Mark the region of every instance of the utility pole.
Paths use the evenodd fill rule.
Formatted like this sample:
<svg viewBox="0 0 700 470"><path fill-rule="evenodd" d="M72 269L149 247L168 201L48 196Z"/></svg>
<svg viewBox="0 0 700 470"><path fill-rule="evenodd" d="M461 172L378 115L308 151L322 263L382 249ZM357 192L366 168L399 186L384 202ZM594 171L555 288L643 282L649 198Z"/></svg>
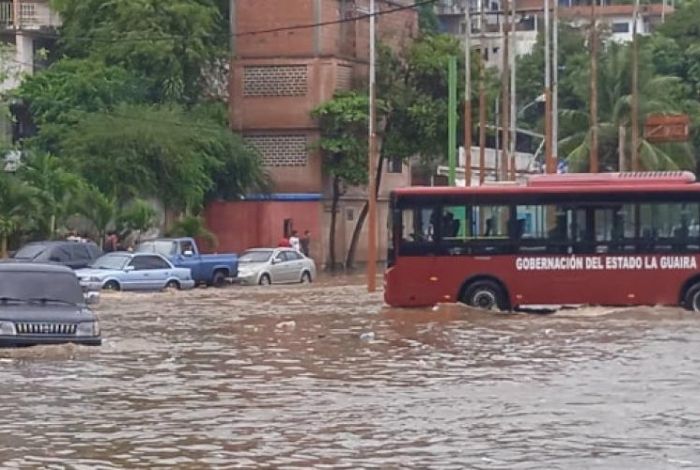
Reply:
<svg viewBox="0 0 700 470"><path fill-rule="evenodd" d="M486 104L485 81L486 57L487 49L485 33L485 25L484 0L480 0L480 64L479 103L479 145L480 149L479 160L479 184L483 185L485 178L485 156L486 134Z"/></svg>
<svg viewBox="0 0 700 470"><path fill-rule="evenodd" d="M472 102L471 97L472 93L471 86L471 27L470 0L465 0L465 81L464 104L464 140L465 162L465 182L466 186L471 186L472 182L472 155L471 151L472 145L472 133L473 129L472 120Z"/></svg>
<svg viewBox="0 0 700 470"><path fill-rule="evenodd" d="M376 136L376 83L375 30L376 26L375 15L375 0L370 0L370 50L369 83L370 106L369 113L369 132L368 185L368 244L367 267L367 288L369 293L376 292L377 243L377 191L375 190L376 182L377 155Z"/></svg>
<svg viewBox="0 0 700 470"><path fill-rule="evenodd" d="M516 72L517 45L516 14L516 0L511 0L511 39L512 43L511 47L510 60L511 84L510 89L510 113L511 127L510 150L510 179L515 180L516 175L517 125L517 95Z"/></svg>
<svg viewBox="0 0 700 470"><path fill-rule="evenodd" d="M559 40L558 36L559 24L559 11L558 4L559 0L554 0L553 7L553 20L552 59L553 63L552 70L552 130L553 158L553 164L556 170L559 158L558 152L558 132L559 128L558 105L558 81L559 69L558 52Z"/></svg>
<svg viewBox="0 0 700 470"><path fill-rule="evenodd" d="M456 132L457 124L457 60L455 56L449 57L448 72L448 148L449 186L456 186L456 162L457 140Z"/></svg>
<svg viewBox="0 0 700 470"><path fill-rule="evenodd" d="M554 168L552 156L552 122L551 71L551 35L550 0L545 0L544 5L544 18L545 24L544 28L545 34L545 88L544 92L545 98L545 169L546 173L554 173Z"/></svg>
<svg viewBox="0 0 700 470"><path fill-rule="evenodd" d="M509 4L508 0L504 0L503 7L503 24L501 28L503 36L502 37L502 82L501 89L502 95L501 118L502 135L501 144L501 170L500 178L503 182L508 179L509 171L508 172L509 156L509 128L510 122L509 113L510 107L509 103L510 95L510 78L509 61L510 57L509 42L509 24L508 20L509 14L508 8Z"/></svg>
<svg viewBox="0 0 700 470"><path fill-rule="evenodd" d="M638 29L639 0L635 0L634 4L633 23L632 65L632 81L631 104L631 148L630 152L631 158L631 171L640 171L639 152L639 100L638 77L638 62L639 58Z"/></svg>
<svg viewBox="0 0 700 470"><path fill-rule="evenodd" d="M597 88L597 31L596 4L597 0L591 0L591 19L590 42L591 53L590 62L590 94L591 98L590 109L590 131L591 137L590 141L589 170L592 173L599 173L598 150L598 105L597 101L598 97Z"/></svg>

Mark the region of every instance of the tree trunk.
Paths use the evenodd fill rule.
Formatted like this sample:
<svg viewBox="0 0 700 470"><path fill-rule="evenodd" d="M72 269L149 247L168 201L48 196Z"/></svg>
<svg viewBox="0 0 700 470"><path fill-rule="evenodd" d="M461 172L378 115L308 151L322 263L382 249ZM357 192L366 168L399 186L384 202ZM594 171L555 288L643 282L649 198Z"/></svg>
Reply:
<svg viewBox="0 0 700 470"><path fill-rule="evenodd" d="M49 238L53 240L56 234L56 217L53 213L50 217L50 223L49 221L50 227L49 226L50 233Z"/></svg>
<svg viewBox="0 0 700 470"><path fill-rule="evenodd" d="M1 236L0 237L0 259L6 259L8 255L7 248L8 243L8 239L7 235L3 235Z"/></svg>
<svg viewBox="0 0 700 470"><path fill-rule="evenodd" d="M336 176L333 177L332 192L331 219L330 223L329 240L329 271L335 271L337 266L336 255L336 226L338 205L340 197L340 177Z"/></svg>
<svg viewBox="0 0 700 470"><path fill-rule="evenodd" d="M348 269L353 267L354 263L355 254L361 231L368 213L368 206L369 200L363 206L354 229L350 246L346 255L345 266ZM379 153L376 176L376 184L372 192L371 188L368 197L373 197L377 198L380 186L383 167L384 157L380 151Z"/></svg>

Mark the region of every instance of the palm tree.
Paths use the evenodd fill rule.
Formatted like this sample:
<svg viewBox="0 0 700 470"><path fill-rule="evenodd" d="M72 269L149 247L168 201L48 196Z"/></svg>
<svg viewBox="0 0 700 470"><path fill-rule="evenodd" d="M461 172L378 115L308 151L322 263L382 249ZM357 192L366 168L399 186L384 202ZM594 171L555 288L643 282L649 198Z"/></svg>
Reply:
<svg viewBox="0 0 700 470"><path fill-rule="evenodd" d="M116 198L107 196L93 186L88 186L83 188L77 209L79 214L83 216L92 223L97 234L100 246L103 244L107 230L114 221L118 212L118 206Z"/></svg>
<svg viewBox="0 0 700 470"><path fill-rule="evenodd" d="M620 138L620 128L629 128L631 120L631 75L632 71L629 46L616 43L608 43L600 59L598 71L598 114L599 154L601 168L611 170L618 168L618 161ZM640 100L639 113L642 123L645 116L655 113L676 113L681 111L684 104L675 92L680 89L680 79L676 77L655 75L650 58L642 57L639 62L639 88ZM560 153L566 156L572 171L584 171L588 166L589 148L591 133L588 123L588 111L577 109L560 110L563 137L559 142ZM665 170L694 169L694 161L690 144L656 144L641 138L639 146L639 152L642 168L648 170ZM574 90L578 97L586 103L591 99L586 84L586 80L581 80L581 87ZM625 138L625 147L629 148L630 142ZM584 76L584 71L571 71Z"/></svg>
<svg viewBox="0 0 700 470"><path fill-rule="evenodd" d="M31 215L36 207L36 190L30 186L25 184L14 175L0 171L0 258L7 258L8 239L21 230L25 230L29 229L32 223Z"/></svg>
<svg viewBox="0 0 700 470"><path fill-rule="evenodd" d="M37 219L38 229L41 234L50 238L54 237L59 224L63 223L67 217L76 212L75 199L83 183L80 177L68 171L63 165L59 158L45 153L39 153L29 157L19 170L18 175L26 184L36 189L36 197L39 203L37 207Z"/></svg>
<svg viewBox="0 0 700 470"><path fill-rule="evenodd" d="M117 220L117 224L120 229L125 231L127 235L136 232L138 233L138 238L136 242L139 243L140 239L142 233L152 228L157 222L157 215L156 211L151 204L141 199L135 199L128 205L121 210Z"/></svg>

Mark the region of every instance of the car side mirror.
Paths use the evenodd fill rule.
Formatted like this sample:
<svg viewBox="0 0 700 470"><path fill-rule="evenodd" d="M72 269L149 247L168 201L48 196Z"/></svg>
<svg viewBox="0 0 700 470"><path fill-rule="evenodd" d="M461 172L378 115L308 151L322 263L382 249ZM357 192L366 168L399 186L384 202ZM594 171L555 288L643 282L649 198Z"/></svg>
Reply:
<svg viewBox="0 0 700 470"><path fill-rule="evenodd" d="M275 258L273 258L271 262L274 265L278 264L280 261L279 259Z"/></svg>
<svg viewBox="0 0 700 470"><path fill-rule="evenodd" d="M124 266L124 271L126 272L130 272L135 270L134 266L126 266L125 268Z"/></svg>
<svg viewBox="0 0 700 470"><path fill-rule="evenodd" d="M98 292L90 291L92 292L87 292L84 296L86 304L89 305L95 305L99 304L100 300L100 293Z"/></svg>
<svg viewBox="0 0 700 470"><path fill-rule="evenodd" d="M187 250L183 252L183 256L188 257L192 257L194 254L192 250Z"/></svg>

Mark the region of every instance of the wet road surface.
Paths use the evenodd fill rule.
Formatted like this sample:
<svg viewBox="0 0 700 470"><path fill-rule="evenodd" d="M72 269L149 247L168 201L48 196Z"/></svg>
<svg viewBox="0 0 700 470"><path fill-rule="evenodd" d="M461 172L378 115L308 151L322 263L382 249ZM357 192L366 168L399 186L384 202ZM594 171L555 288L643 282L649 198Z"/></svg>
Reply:
<svg viewBox="0 0 700 470"><path fill-rule="evenodd" d="M591 308L548 315L495 315L453 306L422 310L382 309L379 295L368 296L361 285L344 285L344 279L309 286L233 288L152 294L114 294L104 297L98 309L106 342L99 348L68 346L0 351L0 468L313 468L644 469L700 468L700 317L672 308L607 309Z"/></svg>

